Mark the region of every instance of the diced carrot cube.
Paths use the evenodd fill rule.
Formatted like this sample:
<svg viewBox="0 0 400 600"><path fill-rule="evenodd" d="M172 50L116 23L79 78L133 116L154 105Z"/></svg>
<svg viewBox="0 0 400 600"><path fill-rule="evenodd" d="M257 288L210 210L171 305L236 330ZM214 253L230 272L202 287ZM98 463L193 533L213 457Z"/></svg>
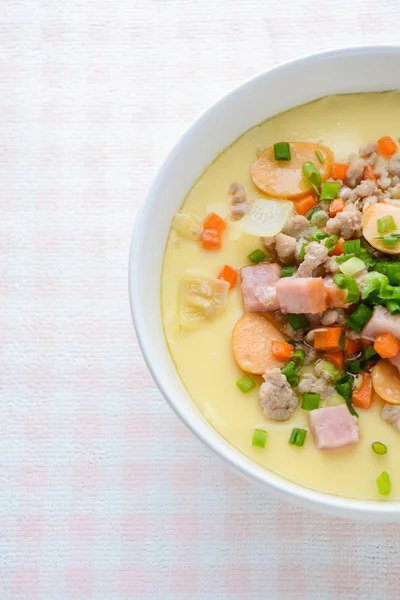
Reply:
<svg viewBox="0 0 400 600"><path fill-rule="evenodd" d="M204 249L220 249L222 245L221 237L219 232L214 229L204 229L202 236L202 245Z"/></svg>
<svg viewBox="0 0 400 600"><path fill-rule="evenodd" d="M331 327L319 331L315 331L314 340L314 347L317 349L339 349L340 345L339 341L340 341L341 334L345 329L342 327Z"/></svg>
<svg viewBox="0 0 400 600"><path fill-rule="evenodd" d="M373 181L376 183L377 183L377 179L374 172L372 167L370 163L367 163L367 164L364 169L364 179L368 179Z"/></svg>
<svg viewBox="0 0 400 600"><path fill-rule="evenodd" d="M389 333L381 333L376 335L374 343L374 348L377 353L383 358L391 358L395 356L400 350L400 342L393 334L388 332Z"/></svg>
<svg viewBox="0 0 400 600"><path fill-rule="evenodd" d="M333 165L332 178L336 180L339 179L343 181L345 179L349 164L345 163L336 163Z"/></svg>
<svg viewBox="0 0 400 600"><path fill-rule="evenodd" d="M340 238L337 243L336 245L330 253L330 255L338 256L343 254L344 252L344 239L342 238Z"/></svg>
<svg viewBox="0 0 400 600"><path fill-rule="evenodd" d="M288 360L292 356L293 352L293 345L286 342L272 341L271 346L271 351L274 357L283 360Z"/></svg>
<svg viewBox="0 0 400 600"><path fill-rule="evenodd" d="M294 207L297 213L301 215L305 215L310 210L314 207L317 206L317 202L314 196L310 195L308 195L304 197L297 200L294 200Z"/></svg>
<svg viewBox="0 0 400 600"><path fill-rule="evenodd" d="M397 146L393 139L389 136L384 136L379 139L378 140L378 144L380 152L385 156L389 156L393 155L396 151L397 150Z"/></svg>
<svg viewBox="0 0 400 600"><path fill-rule="evenodd" d="M220 233L226 228L226 221L220 217L220 216L215 213L209 213L211 214L207 215L204 221L203 225L204 229L216 230L219 234Z"/></svg>
<svg viewBox="0 0 400 600"><path fill-rule="evenodd" d="M366 409L370 407L372 402L373 397L372 378L370 373L363 373L361 385L359 387L355 386L353 390L352 396L352 400L353 404L361 408L365 408Z"/></svg>
<svg viewBox="0 0 400 600"><path fill-rule="evenodd" d="M228 265L224 265L224 266L218 276L219 279L223 279L229 283L229 289L233 289L232 288L235 284L238 272L238 270Z"/></svg>
<svg viewBox="0 0 400 600"><path fill-rule="evenodd" d="M345 341L345 346L344 351L346 355L349 355L354 354L362 350L363 345L362 344L361 340L356 340L346 336Z"/></svg>
<svg viewBox="0 0 400 600"><path fill-rule="evenodd" d="M331 218L336 216L339 213L343 211L345 204L343 199L341 198L337 198L331 202L329 208L329 213Z"/></svg>
<svg viewBox="0 0 400 600"><path fill-rule="evenodd" d="M330 360L339 370L342 370L344 366L344 354L342 350L337 350L339 351L328 351L323 353L323 358Z"/></svg>

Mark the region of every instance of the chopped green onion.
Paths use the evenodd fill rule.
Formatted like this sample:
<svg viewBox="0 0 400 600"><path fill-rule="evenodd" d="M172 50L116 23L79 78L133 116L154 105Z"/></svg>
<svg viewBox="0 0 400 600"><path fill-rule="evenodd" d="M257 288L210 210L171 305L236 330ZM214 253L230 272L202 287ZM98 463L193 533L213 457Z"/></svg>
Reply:
<svg viewBox="0 0 400 600"><path fill-rule="evenodd" d="M297 367L295 361L291 359L281 368L281 373L287 377L288 379L293 377L297 375Z"/></svg>
<svg viewBox="0 0 400 600"><path fill-rule="evenodd" d="M387 449L386 445L381 442L375 441L377 442L373 442L371 446L374 453L378 455L382 455L386 454L387 450Z"/></svg>
<svg viewBox="0 0 400 600"><path fill-rule="evenodd" d="M289 444L293 445L302 446L304 445L304 442L307 434L307 430L296 428L294 428L289 439Z"/></svg>
<svg viewBox="0 0 400 600"><path fill-rule="evenodd" d="M354 253L350 253L352 254L343 254L336 257L336 262L340 264L344 263L349 260L355 256Z"/></svg>
<svg viewBox="0 0 400 600"><path fill-rule="evenodd" d="M316 393L304 393L303 396L301 408L304 410L306 410L310 411L318 408L320 400L320 394Z"/></svg>
<svg viewBox="0 0 400 600"><path fill-rule="evenodd" d="M318 193L319 191L319 186L321 185L322 181L321 175L316 166L313 162L308 161L303 164L302 168L302 172L309 185Z"/></svg>
<svg viewBox="0 0 400 600"><path fill-rule="evenodd" d="M360 239L355 239L357 240L349 240L344 242L344 252L347 253L355 253L360 251L361 250L361 246Z"/></svg>
<svg viewBox="0 0 400 600"><path fill-rule="evenodd" d="M339 239L337 235L333 234L326 239L325 244L325 246L328 250L329 251L333 250L338 242Z"/></svg>
<svg viewBox="0 0 400 600"><path fill-rule="evenodd" d="M283 266L281 269L281 277L288 277L293 275L294 274L295 268L294 266Z"/></svg>
<svg viewBox="0 0 400 600"><path fill-rule="evenodd" d="M400 302L397 300L391 300L391 299L386 302L386 306L390 313L393 314L399 312L400 312Z"/></svg>
<svg viewBox="0 0 400 600"><path fill-rule="evenodd" d="M328 236L325 232L320 229L318 229L315 231L310 233L309 235L309 239L313 241L318 241L318 242L328 237Z"/></svg>
<svg viewBox="0 0 400 600"><path fill-rule="evenodd" d="M398 228L397 227L394 220L392 215L384 215L384 216L378 219L377 221L377 225L378 233L385 234L383 233L388 233L396 230Z"/></svg>
<svg viewBox="0 0 400 600"><path fill-rule="evenodd" d="M345 275L339 273L333 276L333 282L341 289L347 289L348 293L347 292L346 303L353 303L358 302L359 298L359 290L357 282L353 277Z"/></svg>
<svg viewBox="0 0 400 600"><path fill-rule="evenodd" d="M316 212L321 211L321 210L320 206L315 206L308 211L305 216L308 220L311 220L311 218Z"/></svg>
<svg viewBox="0 0 400 600"><path fill-rule="evenodd" d="M297 365L301 366L304 364L305 356L305 352L301 349L299 348L295 350L294 351L292 355L292 360L294 360L295 361Z"/></svg>
<svg viewBox="0 0 400 600"><path fill-rule="evenodd" d="M355 409L351 401L353 385L352 380L350 375L346 374L336 381L335 388L338 394L344 398L349 411L352 415L358 417L358 414Z"/></svg>
<svg viewBox="0 0 400 600"><path fill-rule="evenodd" d="M388 282L388 278L383 274L379 272L373 271L366 275L364 281L362 289L362 298L364 299L368 297L372 293L376 291L379 293L387 286Z"/></svg>
<svg viewBox="0 0 400 600"><path fill-rule="evenodd" d="M321 164L325 164L325 160L322 153L318 148L316 151L315 149L315 154L318 160Z"/></svg>
<svg viewBox="0 0 400 600"><path fill-rule="evenodd" d="M347 371L356 374L354 373L359 373L363 371L365 367L364 366L364 361L359 359L356 360L345 362L345 367Z"/></svg>
<svg viewBox="0 0 400 600"><path fill-rule="evenodd" d="M364 262L358 258L354 256L340 266L340 270L343 274L347 275L352 276L364 270L366 267Z"/></svg>
<svg viewBox="0 0 400 600"><path fill-rule="evenodd" d="M371 344L367 346L366 346L363 351L364 358L365 360L369 360L369 359L377 354L376 349L375 351L374 346L375 345Z"/></svg>
<svg viewBox="0 0 400 600"><path fill-rule="evenodd" d="M274 156L276 161L283 160L287 161L291 160L291 156L290 147L288 142L280 142L274 144Z"/></svg>
<svg viewBox="0 0 400 600"><path fill-rule="evenodd" d="M387 237L400 238L400 233L391 233L390 236L376 236L372 239L384 240Z"/></svg>
<svg viewBox="0 0 400 600"><path fill-rule="evenodd" d="M307 318L302 314L290 314L286 315L287 320L292 327L296 330L304 327L308 327L310 324Z"/></svg>
<svg viewBox="0 0 400 600"><path fill-rule="evenodd" d="M390 284L395 285L400 284L400 262L396 261L397 262L377 262L375 265L375 270L387 276Z"/></svg>
<svg viewBox="0 0 400 600"><path fill-rule="evenodd" d="M318 368L329 376L329 378L330 378L334 380L340 377L342 373L339 369L337 369L333 363L329 360L321 360L316 364L318 364Z"/></svg>
<svg viewBox="0 0 400 600"><path fill-rule="evenodd" d="M287 379L289 384L292 388L296 388L299 384L300 380L299 376L296 375Z"/></svg>
<svg viewBox="0 0 400 600"><path fill-rule="evenodd" d="M384 237L383 238L383 244L389 246L394 246L398 244L400 240L400 238L392 234L391 234Z"/></svg>
<svg viewBox="0 0 400 600"><path fill-rule="evenodd" d="M327 181L325 182L324 182L321 189L320 200L322 201L327 200L331 201L337 198L338 191L341 184L341 182Z"/></svg>
<svg viewBox="0 0 400 600"><path fill-rule="evenodd" d="M246 374L239 378L236 383L237 387L244 393L246 393L255 387L256 384L250 376Z"/></svg>
<svg viewBox="0 0 400 600"><path fill-rule="evenodd" d="M361 331L364 324L368 321L372 314L372 310L368 306L364 304L360 304L356 309L350 316L347 323L351 328L357 331Z"/></svg>
<svg viewBox="0 0 400 600"><path fill-rule="evenodd" d="M391 490L391 483L389 474L387 472L383 471L378 477L376 481L379 493L383 495L389 495L389 494Z"/></svg>
<svg viewBox="0 0 400 600"><path fill-rule="evenodd" d="M302 260L305 258L305 250L307 246L307 243L303 243L299 254L299 259Z"/></svg>
<svg viewBox="0 0 400 600"><path fill-rule="evenodd" d="M252 446L256 446L264 449L266 444L268 432L262 429L255 429L253 435L252 442Z"/></svg>
<svg viewBox="0 0 400 600"><path fill-rule="evenodd" d="M267 256L265 252L264 251L260 249L257 249L248 255L248 259L252 262L254 263L258 263L262 261Z"/></svg>

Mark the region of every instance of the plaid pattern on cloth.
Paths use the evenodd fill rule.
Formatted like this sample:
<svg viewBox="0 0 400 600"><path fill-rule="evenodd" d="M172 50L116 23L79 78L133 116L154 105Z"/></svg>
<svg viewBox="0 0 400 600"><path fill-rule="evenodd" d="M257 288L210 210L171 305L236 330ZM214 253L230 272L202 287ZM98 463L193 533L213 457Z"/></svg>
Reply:
<svg viewBox="0 0 400 600"><path fill-rule="evenodd" d="M238 600L383 600L399 598L400 564L400 526L362 524L317 516L279 502L235 477L188 433L161 398L144 365L132 328L127 291L127 264L131 232L137 210L157 166L190 121L216 99L249 76L304 53L351 44L399 41L400 20L398 0L368 0L284 3L273 0L0 0L0 303L0 600Z"/></svg>

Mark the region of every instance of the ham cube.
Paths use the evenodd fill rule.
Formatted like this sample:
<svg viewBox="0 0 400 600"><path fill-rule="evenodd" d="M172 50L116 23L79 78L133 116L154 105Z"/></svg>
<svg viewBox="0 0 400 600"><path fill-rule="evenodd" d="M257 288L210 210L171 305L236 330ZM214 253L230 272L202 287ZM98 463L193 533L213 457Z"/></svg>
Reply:
<svg viewBox="0 0 400 600"><path fill-rule="evenodd" d="M356 420L351 414L345 404L316 409L309 412L309 423L314 439L315 444L318 449L333 449L357 443L359 440L359 429Z"/></svg>
<svg viewBox="0 0 400 600"><path fill-rule="evenodd" d="M348 293L348 289L340 289L333 281L333 277L331 276L324 277L324 282L326 293L326 298L327 306L330 307L340 308L347 307L346 300Z"/></svg>
<svg viewBox="0 0 400 600"><path fill-rule="evenodd" d="M264 311L274 311L279 309L279 305L276 293L276 284L280 278L280 266L275 263L263 263L258 265L243 267L241 270L241 289L243 298L244 306L246 312Z"/></svg>
<svg viewBox="0 0 400 600"><path fill-rule="evenodd" d="M375 340L376 335L383 333L391 333L398 339L400 339L400 315L391 315L385 307L381 306L376 306L371 317L364 327L361 332L361 337L370 340Z"/></svg>
<svg viewBox="0 0 400 600"><path fill-rule="evenodd" d="M280 279L276 286L277 296L281 312L285 314L289 313L298 314L310 313L315 314L325 311L327 307L326 300L326 294L324 282L321 277L315 278L311 277L305 278L288 277Z"/></svg>

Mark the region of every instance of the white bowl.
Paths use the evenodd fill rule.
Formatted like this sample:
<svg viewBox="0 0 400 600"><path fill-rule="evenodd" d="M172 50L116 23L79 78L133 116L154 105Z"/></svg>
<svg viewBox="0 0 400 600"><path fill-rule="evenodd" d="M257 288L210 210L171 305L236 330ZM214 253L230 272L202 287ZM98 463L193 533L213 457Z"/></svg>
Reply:
<svg viewBox="0 0 400 600"><path fill-rule="evenodd" d="M164 251L172 217L182 202L193 183L215 156L249 128L280 112L330 94L389 90L400 88L400 47L377 46L336 50L299 59L257 76L237 88L211 107L188 129L168 156L158 173L150 189L137 219L131 246L129 277L131 308L139 342L148 366L161 391L173 409L193 432L234 470L280 498L296 502L308 508L341 516L387 521L400 519L400 502L359 501L316 492L290 482L259 466L238 451L225 440L208 424L186 392L178 376L168 351L163 331L160 308L160 278Z"/></svg>

